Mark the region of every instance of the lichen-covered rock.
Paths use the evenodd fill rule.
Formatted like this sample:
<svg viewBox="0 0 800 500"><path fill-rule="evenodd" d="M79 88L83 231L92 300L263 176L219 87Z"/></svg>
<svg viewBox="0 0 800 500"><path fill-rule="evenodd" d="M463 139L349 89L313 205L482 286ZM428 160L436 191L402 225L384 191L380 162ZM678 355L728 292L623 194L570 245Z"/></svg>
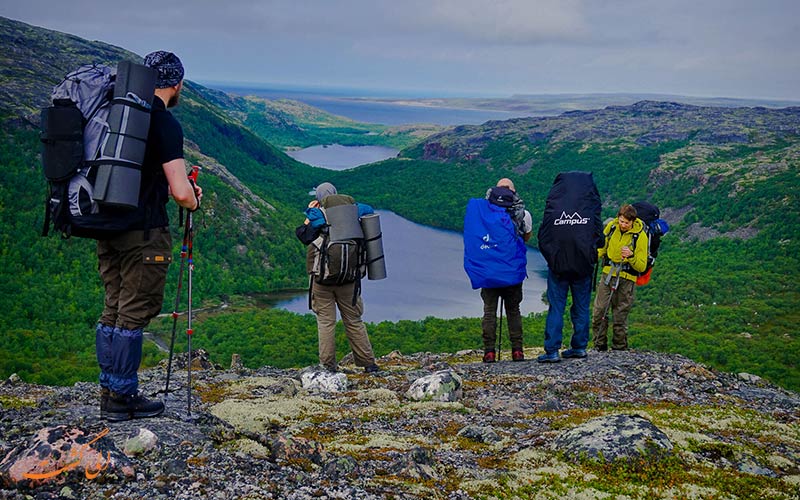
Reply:
<svg viewBox="0 0 800 500"><path fill-rule="evenodd" d="M304 389L311 391L323 393L334 393L346 391L348 386L347 378L345 374L341 373L330 372L325 370L315 368L301 373L301 382Z"/></svg>
<svg viewBox="0 0 800 500"><path fill-rule="evenodd" d="M145 428L140 428L137 435L127 440L124 445L123 450L124 453L129 456L134 456L143 454L155 448L158 443L158 437L151 431Z"/></svg>
<svg viewBox="0 0 800 500"><path fill-rule="evenodd" d="M418 401L431 400L436 401L451 402L460 400L462 396L462 379L453 370L441 370L427 376L422 377L414 381L411 386L406 392L406 396L410 399Z"/></svg>
<svg viewBox="0 0 800 500"><path fill-rule="evenodd" d="M622 458L633 458L672 451L673 445L665 434L648 420L638 415L619 414L594 418L578 426L560 434L552 444L553 449L564 452L568 456L576 459L583 457L612 461Z"/></svg>
<svg viewBox="0 0 800 500"><path fill-rule="evenodd" d="M327 460L327 455L323 447L320 443L300 437L294 436L288 433L281 433L271 442L271 458L280 462L290 462L299 463L308 462L320 465Z"/></svg>
<svg viewBox="0 0 800 500"><path fill-rule="evenodd" d="M113 441L106 436L108 429L98 433L79 428L62 425L54 427L40 429L25 444L14 449L0 463L0 485L11 488L32 487L47 483L62 484L66 482L79 480L83 477L91 480L102 473L105 480L123 477L134 477L134 470L132 464L116 447Z"/></svg>
<svg viewBox="0 0 800 500"><path fill-rule="evenodd" d="M417 447L399 457L390 465L388 469L392 474L409 477L416 479L424 479L424 480L437 478L438 476L434 468L435 462L432 452L426 448Z"/></svg>
<svg viewBox="0 0 800 500"><path fill-rule="evenodd" d="M491 443L500 441L502 439L492 427L471 425L461 429L457 435L463 437L482 443Z"/></svg>

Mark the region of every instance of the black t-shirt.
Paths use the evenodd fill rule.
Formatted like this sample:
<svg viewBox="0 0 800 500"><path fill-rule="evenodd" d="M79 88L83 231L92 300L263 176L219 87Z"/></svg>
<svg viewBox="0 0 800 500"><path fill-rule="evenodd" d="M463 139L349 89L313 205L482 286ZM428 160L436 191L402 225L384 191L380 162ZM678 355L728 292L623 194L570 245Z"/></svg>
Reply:
<svg viewBox="0 0 800 500"><path fill-rule="evenodd" d="M168 201L168 183L163 170L163 164L176 159L183 159L183 133L181 125L167 109L163 101L157 96L153 98L148 136L141 173L141 184L139 198L139 207L133 211L127 211L123 216L130 222L127 226L130 230L139 229L149 229L168 226L169 220L166 209L166 205Z"/></svg>

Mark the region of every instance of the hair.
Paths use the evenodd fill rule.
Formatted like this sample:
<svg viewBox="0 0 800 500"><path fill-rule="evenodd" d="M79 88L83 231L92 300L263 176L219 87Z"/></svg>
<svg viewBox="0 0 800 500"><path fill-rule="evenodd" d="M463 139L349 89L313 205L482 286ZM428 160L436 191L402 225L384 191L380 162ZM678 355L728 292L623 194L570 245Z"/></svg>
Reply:
<svg viewBox="0 0 800 500"><path fill-rule="evenodd" d="M630 204L623 204L620 208L618 213L618 217L621 216L630 221L634 221L637 217L637 212L635 208Z"/></svg>

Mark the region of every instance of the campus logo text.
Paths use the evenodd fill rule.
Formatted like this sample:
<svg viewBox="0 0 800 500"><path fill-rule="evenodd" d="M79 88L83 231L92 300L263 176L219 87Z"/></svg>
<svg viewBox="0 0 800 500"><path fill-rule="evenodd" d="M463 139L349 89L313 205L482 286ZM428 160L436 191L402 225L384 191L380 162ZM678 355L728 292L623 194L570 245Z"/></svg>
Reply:
<svg viewBox="0 0 800 500"><path fill-rule="evenodd" d="M573 225L577 224L584 225L588 224L591 218L584 218L577 212L571 215L568 215L563 211L560 217L554 221L554 225Z"/></svg>

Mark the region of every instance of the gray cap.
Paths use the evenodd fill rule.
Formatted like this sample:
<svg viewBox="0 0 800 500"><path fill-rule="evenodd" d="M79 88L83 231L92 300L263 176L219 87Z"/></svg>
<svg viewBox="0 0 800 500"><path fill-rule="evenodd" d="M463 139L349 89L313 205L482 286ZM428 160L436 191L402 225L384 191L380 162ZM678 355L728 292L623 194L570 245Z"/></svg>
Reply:
<svg viewBox="0 0 800 500"><path fill-rule="evenodd" d="M330 195L337 194L337 191L334 185L328 182L325 182L317 186L315 190L315 194L317 201L321 202L326 197Z"/></svg>

